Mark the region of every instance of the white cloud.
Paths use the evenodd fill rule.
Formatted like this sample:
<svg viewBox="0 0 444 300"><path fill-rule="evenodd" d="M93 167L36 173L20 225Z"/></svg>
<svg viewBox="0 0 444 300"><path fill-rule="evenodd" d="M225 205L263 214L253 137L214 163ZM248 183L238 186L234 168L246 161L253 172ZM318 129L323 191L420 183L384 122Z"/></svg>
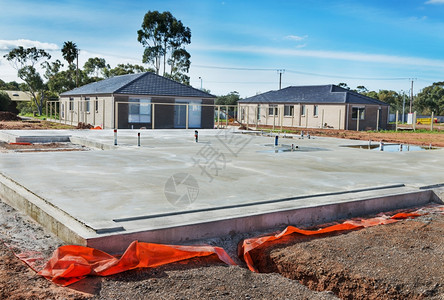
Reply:
<svg viewBox="0 0 444 300"><path fill-rule="evenodd" d="M444 4L444 0L429 0L424 3L426 4Z"/></svg>
<svg viewBox="0 0 444 300"><path fill-rule="evenodd" d="M60 50L59 46L53 43L49 43L37 41L28 40L24 39L19 39L17 40L0 40L0 50L4 50L8 51L20 46L27 48L35 47L39 49L50 50Z"/></svg>
<svg viewBox="0 0 444 300"><path fill-rule="evenodd" d="M303 36L292 35L288 35L284 37L284 39L289 40L297 41L301 41L307 38L308 37L307 35Z"/></svg>

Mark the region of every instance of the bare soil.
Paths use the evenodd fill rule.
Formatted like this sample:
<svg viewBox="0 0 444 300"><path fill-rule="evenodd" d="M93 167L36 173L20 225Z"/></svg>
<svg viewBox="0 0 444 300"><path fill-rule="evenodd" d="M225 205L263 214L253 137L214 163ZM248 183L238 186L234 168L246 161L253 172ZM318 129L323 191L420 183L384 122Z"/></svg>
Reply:
<svg viewBox="0 0 444 300"><path fill-rule="evenodd" d="M444 147L444 131L429 133L408 131L388 132L381 132L351 131L327 129L311 129L304 131L309 133L313 136L323 136L357 140L370 140L379 142L380 141L392 143L398 143L416 145L427 146L431 145L437 147Z"/></svg>
<svg viewBox="0 0 444 300"><path fill-rule="evenodd" d="M0 130L36 130L41 129L39 130L46 129L75 129L75 127L73 126L58 123L46 121L47 120L23 120L21 121L0 121Z"/></svg>
<svg viewBox="0 0 444 300"><path fill-rule="evenodd" d="M330 290L342 299L444 299L444 214L431 214L411 220L407 220L392 224L373 227L334 236L326 236L317 239L307 238L290 239L279 244L265 246L261 248L257 263L261 272L272 272L281 274L286 277L300 282L314 290L321 291Z"/></svg>
<svg viewBox="0 0 444 300"><path fill-rule="evenodd" d="M74 144L68 142L36 143L14 143L10 144L2 141L0 141L0 153L5 152L45 152L68 151L84 151L89 150L88 148L83 146Z"/></svg>
<svg viewBox="0 0 444 300"><path fill-rule="evenodd" d="M0 111L0 121L21 121L21 118L19 117L15 114L11 112Z"/></svg>
<svg viewBox="0 0 444 300"><path fill-rule="evenodd" d="M3 243L0 243L0 299L321 299L337 299L332 292L314 292L298 282L285 278L278 274L257 274L238 266L228 266L219 262L213 257L192 260L156 268L134 270L108 277L90 277L68 287L60 287L37 275L34 271L13 255L12 251L4 243L17 252L37 251L47 259L50 255L62 242L55 236L45 231L36 223L0 201L0 236ZM234 248L239 240L234 239Z"/></svg>

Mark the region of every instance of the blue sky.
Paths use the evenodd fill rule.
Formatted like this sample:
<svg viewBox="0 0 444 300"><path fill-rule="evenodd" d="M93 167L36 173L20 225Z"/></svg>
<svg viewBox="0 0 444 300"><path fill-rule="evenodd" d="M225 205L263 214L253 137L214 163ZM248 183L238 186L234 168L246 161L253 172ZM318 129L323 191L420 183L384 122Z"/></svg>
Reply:
<svg viewBox="0 0 444 300"><path fill-rule="evenodd" d="M111 66L126 62L141 64L143 49L136 36L144 15L148 10L169 11L192 30L192 43L186 47L191 54L191 84L199 89L201 85L216 95L237 91L244 97L278 88L278 69L284 69L281 86L324 84L346 82L353 88L361 84L372 90L388 89L409 91L410 85L409 78L415 78L414 92L436 81L444 81L444 0L367 1L335 0L252 1L230 0L216 1L190 0L186 1L166 0L156 1L82 0L58 1L0 0L0 56L18 45L39 47L50 51L54 59L61 58L60 49L65 41L74 41L80 49L80 66L90 57L104 57ZM0 79L7 81L16 80L15 72L5 60L0 58Z"/></svg>

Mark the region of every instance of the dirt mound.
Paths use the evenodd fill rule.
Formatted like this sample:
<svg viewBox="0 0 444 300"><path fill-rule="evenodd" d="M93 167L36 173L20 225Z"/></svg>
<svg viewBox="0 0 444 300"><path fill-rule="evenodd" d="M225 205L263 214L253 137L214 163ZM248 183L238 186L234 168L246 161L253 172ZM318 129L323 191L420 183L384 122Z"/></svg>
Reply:
<svg viewBox="0 0 444 300"><path fill-rule="evenodd" d="M90 124L85 123L81 122L79 122L76 128L77 129L91 129L95 127Z"/></svg>
<svg viewBox="0 0 444 300"><path fill-rule="evenodd" d="M262 252L258 266L261 271L279 273L288 278L297 280L311 289L319 291L331 290L342 299L443 299L444 289L442 282L444 271L442 257L444 250L443 236L444 232L444 216L436 214L419 217L413 220L408 220L393 224L373 227L338 235L321 238L313 238L305 237L269 247Z"/></svg>
<svg viewBox="0 0 444 300"><path fill-rule="evenodd" d="M19 117L15 114L11 112L0 111L0 121L21 121L21 118Z"/></svg>

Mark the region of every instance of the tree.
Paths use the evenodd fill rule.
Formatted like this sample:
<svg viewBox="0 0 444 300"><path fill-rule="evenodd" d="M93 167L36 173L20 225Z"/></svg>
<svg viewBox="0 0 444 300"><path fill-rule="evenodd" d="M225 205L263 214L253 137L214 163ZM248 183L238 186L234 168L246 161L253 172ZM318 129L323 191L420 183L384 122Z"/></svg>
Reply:
<svg viewBox="0 0 444 300"><path fill-rule="evenodd" d="M417 95L414 102L416 108L427 114L431 113L432 111L437 115L444 113L444 82L436 82L431 85L426 87L419 93Z"/></svg>
<svg viewBox="0 0 444 300"><path fill-rule="evenodd" d="M72 65L75 59L76 59L79 52L79 51L76 44L71 41L66 41L68 42L65 42L62 49L61 49L63 57L68 63L70 65Z"/></svg>
<svg viewBox="0 0 444 300"><path fill-rule="evenodd" d="M190 83L190 77L184 74L189 72L190 64L191 66L190 58L190 54L184 49L176 49L172 54L171 58L167 60L171 68L170 72L168 77L176 81L189 85Z"/></svg>
<svg viewBox="0 0 444 300"><path fill-rule="evenodd" d="M35 68L35 65L42 60L51 58L50 54L43 50L34 47L25 49L21 46L14 49L4 56L13 66L17 70L18 76L21 79L25 82L25 90L29 91L34 102L38 110L40 116L42 113L45 96L45 88L42 78Z"/></svg>
<svg viewBox="0 0 444 300"><path fill-rule="evenodd" d="M402 95L401 95L395 91L391 90L380 90L378 93L378 99L390 105L390 109L393 111L402 111L402 106L403 100Z"/></svg>
<svg viewBox="0 0 444 300"><path fill-rule="evenodd" d="M64 44L61 51L62 51L63 58L68 62L70 73L69 73L72 80L72 75L74 68L72 68L74 60L78 57L79 51L76 44L71 41L68 41L64 43ZM77 87L79 82L78 79L78 72L76 74L76 85ZM78 65L77 66L76 65L78 71Z"/></svg>
<svg viewBox="0 0 444 300"><path fill-rule="evenodd" d="M343 88L346 89L350 90L350 88L346 83L342 83L342 82L338 84L338 86Z"/></svg>
<svg viewBox="0 0 444 300"><path fill-rule="evenodd" d="M237 101L240 100L240 96L238 92L237 91L233 91L229 93L229 94L217 97L215 103L217 105L237 105Z"/></svg>
<svg viewBox="0 0 444 300"><path fill-rule="evenodd" d="M364 86L357 86L355 90L355 91L359 93L364 94L368 92L368 89Z"/></svg>
<svg viewBox="0 0 444 300"><path fill-rule="evenodd" d="M6 92L0 91L0 111L7 111L11 102L11 100L9 96Z"/></svg>
<svg viewBox="0 0 444 300"><path fill-rule="evenodd" d="M182 22L178 20L169 12L148 11L145 15L142 25L142 29L138 30L138 40L145 48L143 56L143 63L149 63L153 65L156 70L156 74L160 74L161 64L163 60L163 75L167 75L166 68L166 63L169 62L171 67L170 77L174 77L174 70L176 67L176 72L180 73L178 66L176 64L177 61L182 61L182 65L185 66L188 64L188 68L181 67L188 72L190 54L182 47L191 43L191 32L189 28L184 26Z"/></svg>
<svg viewBox="0 0 444 300"><path fill-rule="evenodd" d="M118 64L117 67L111 69L109 65L106 66L103 70L103 71L105 78L109 78L115 76L140 73L149 71L150 72L155 72L155 70L150 68L146 68L142 66L138 65L133 65L128 63L126 64Z"/></svg>
<svg viewBox="0 0 444 300"><path fill-rule="evenodd" d="M0 79L0 90L11 90L16 91L20 90L19 85L18 83L14 81L10 82L7 83Z"/></svg>
<svg viewBox="0 0 444 300"><path fill-rule="evenodd" d="M94 57L96 58L89 58L86 63L85 63L83 68L86 73L86 74L91 75L91 74L96 76L94 77L99 77L99 72L102 72L103 75L103 69L107 67L107 66L106 62L104 58Z"/></svg>

